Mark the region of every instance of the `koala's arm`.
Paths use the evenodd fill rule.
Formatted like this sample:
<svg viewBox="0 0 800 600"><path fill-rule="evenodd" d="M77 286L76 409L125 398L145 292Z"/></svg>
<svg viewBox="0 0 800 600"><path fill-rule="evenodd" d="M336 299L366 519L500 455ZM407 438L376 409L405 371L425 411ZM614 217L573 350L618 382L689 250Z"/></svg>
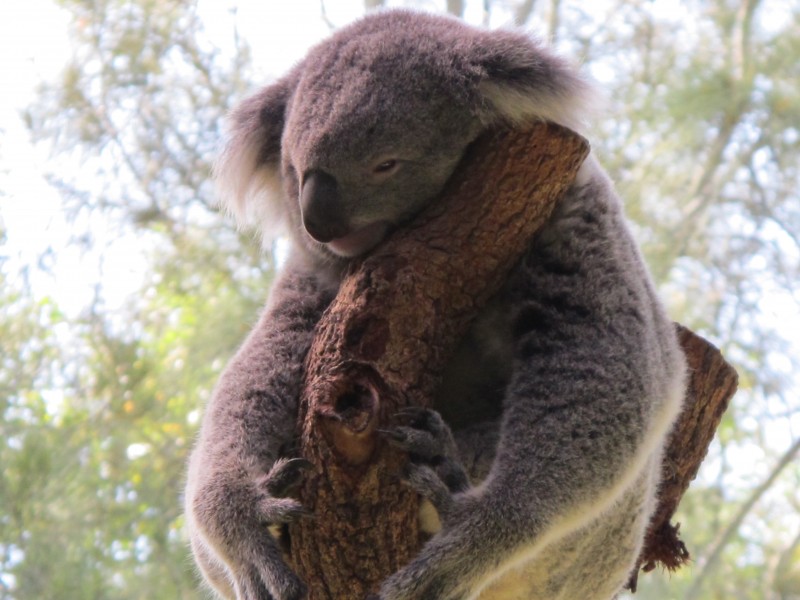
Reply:
<svg viewBox="0 0 800 600"><path fill-rule="evenodd" d="M623 223L619 202L606 178L590 159L577 183L517 269L506 291L514 350L514 370L505 395L498 444L489 474L481 484L447 495L447 488L430 477L431 470L412 474L411 481L436 507L443 527L409 565L388 579L381 588L381 600L446 600L474 598L580 598L609 600L621 589L638 554L655 497L663 442L680 408L684 381L684 365L672 324L664 315L637 251Z"/></svg>
<svg viewBox="0 0 800 600"><path fill-rule="evenodd" d="M258 323L225 371L206 410L198 442L191 458L185 499L187 522L192 548L199 566L207 580L223 598L242 600L294 600L303 597L305 587L283 562L276 540L269 533L268 526L286 522L304 513L300 503L285 496L299 476L303 461L285 458L293 445L303 363L311 342L313 329L334 293L317 278L297 267L289 266L274 285L268 304Z"/></svg>

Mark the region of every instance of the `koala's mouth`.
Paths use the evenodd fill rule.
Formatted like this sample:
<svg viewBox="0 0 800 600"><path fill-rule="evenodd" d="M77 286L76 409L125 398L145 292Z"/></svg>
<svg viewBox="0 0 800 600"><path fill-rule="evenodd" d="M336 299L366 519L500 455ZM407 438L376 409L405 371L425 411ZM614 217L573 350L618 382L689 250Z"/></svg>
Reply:
<svg viewBox="0 0 800 600"><path fill-rule="evenodd" d="M376 222L357 230L342 237L333 239L325 244L327 248L335 254L342 257L349 258L355 257L365 253L375 247L386 237L389 227L388 223L384 222Z"/></svg>

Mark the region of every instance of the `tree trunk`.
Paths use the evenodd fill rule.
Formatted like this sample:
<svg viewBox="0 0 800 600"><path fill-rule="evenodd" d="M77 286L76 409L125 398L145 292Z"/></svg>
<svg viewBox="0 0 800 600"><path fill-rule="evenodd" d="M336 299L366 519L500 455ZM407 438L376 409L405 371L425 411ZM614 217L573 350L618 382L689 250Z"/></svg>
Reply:
<svg viewBox="0 0 800 600"><path fill-rule="evenodd" d="M417 553L421 543L417 527L417 496L398 481L405 458L377 437L376 428L389 425L393 415L404 406L429 404L444 365L472 319L500 286L574 178L588 151L587 142L572 132L554 125L540 123L522 131L498 131L480 138L465 158L442 196L410 226L397 232L347 275L335 300L319 324L306 366L306 382L300 409L301 454L316 465L301 491L301 501L314 512L316 518L290 526L291 558L299 575L309 583L310 600L362 598Z"/></svg>

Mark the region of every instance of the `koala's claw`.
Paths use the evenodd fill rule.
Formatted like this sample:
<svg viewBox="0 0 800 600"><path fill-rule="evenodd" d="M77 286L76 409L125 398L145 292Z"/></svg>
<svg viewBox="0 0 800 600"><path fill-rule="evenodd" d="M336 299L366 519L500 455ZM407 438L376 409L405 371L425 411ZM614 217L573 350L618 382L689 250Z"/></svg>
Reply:
<svg viewBox="0 0 800 600"><path fill-rule="evenodd" d="M379 430L380 433L384 435L391 445L412 455L412 460L428 463L438 462L446 453L444 446L441 441L426 431L407 426L399 426L389 430Z"/></svg>
<svg viewBox="0 0 800 600"><path fill-rule="evenodd" d="M290 498L278 498L266 497L261 500L258 505L262 517L268 524L286 524L294 522L301 518L313 518L313 512L298 501Z"/></svg>
<svg viewBox="0 0 800 600"><path fill-rule="evenodd" d="M410 427L427 430L433 433L448 429L446 424L439 414L439 413L433 410L417 406L407 406L397 411L396 416L402 418L408 419Z"/></svg>
<svg viewBox="0 0 800 600"><path fill-rule="evenodd" d="M313 464L309 461L303 458L293 458L291 459L280 459L276 461L260 483L264 490L271 496L277 498L283 498L289 495L302 482L303 472L312 468Z"/></svg>
<svg viewBox="0 0 800 600"><path fill-rule="evenodd" d="M398 447L402 447L405 443L407 439L407 436L403 430L403 428L398 428L392 429L377 429L377 433L378 433L386 437L389 442Z"/></svg>
<svg viewBox="0 0 800 600"><path fill-rule="evenodd" d="M399 409L395 414L398 416L403 416L414 417L423 415L432 411L423 407L414 405L410 405Z"/></svg>
<svg viewBox="0 0 800 600"><path fill-rule="evenodd" d="M418 407L407 407L395 413L399 418L408 418L408 425L378 431L387 437L389 442L396 447L415 455L420 461L431 462L440 457L451 455L455 452L455 445L449 428L438 413L432 410Z"/></svg>
<svg viewBox="0 0 800 600"><path fill-rule="evenodd" d="M304 471L312 467L312 463L302 458L294 458L292 459L280 459L275 462L269 472L256 479L256 485L260 492L258 503L261 516L265 521L271 524L284 524L293 522L300 518L310 517L314 514L294 498L289 497L290 493L299 486L302 481Z"/></svg>
<svg viewBox="0 0 800 600"><path fill-rule="evenodd" d="M441 495L440 487L445 487L451 493L462 492L470 486L467 474L458 457L458 453L451 431L437 411L415 407L408 407L400 411L398 415L412 418L408 425L379 430L391 445L409 453L411 464L406 477L411 485L435 504ZM413 469L414 467L429 466L430 476L437 478L438 484L428 482L428 472L419 483L419 488L414 482Z"/></svg>
<svg viewBox="0 0 800 600"><path fill-rule="evenodd" d="M251 568L249 573L245 576L237 578L237 599L246 600L304 600L307 596L307 589L304 583L293 573L286 568L276 569L273 564L269 578L272 583L271 590L267 589L263 580L256 568Z"/></svg>

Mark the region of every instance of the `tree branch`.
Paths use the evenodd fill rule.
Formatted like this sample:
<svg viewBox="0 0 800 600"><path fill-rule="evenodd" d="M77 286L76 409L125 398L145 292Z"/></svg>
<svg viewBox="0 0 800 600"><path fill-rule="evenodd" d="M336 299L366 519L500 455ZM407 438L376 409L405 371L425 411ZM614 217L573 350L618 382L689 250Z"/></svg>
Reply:
<svg viewBox="0 0 800 600"><path fill-rule="evenodd" d="M722 417L738 386L738 376L733 367L724 360L720 351L706 340L680 325L676 324L679 338L688 364L689 378L683 410L672 432L664 454L662 480L659 492L659 502L646 537L644 548L628 585L631 591L636 591L639 568L646 572L651 571L659 564L672 571L689 561L689 552L678 536L678 526L671 525L671 520L683 495L696 476Z"/></svg>

